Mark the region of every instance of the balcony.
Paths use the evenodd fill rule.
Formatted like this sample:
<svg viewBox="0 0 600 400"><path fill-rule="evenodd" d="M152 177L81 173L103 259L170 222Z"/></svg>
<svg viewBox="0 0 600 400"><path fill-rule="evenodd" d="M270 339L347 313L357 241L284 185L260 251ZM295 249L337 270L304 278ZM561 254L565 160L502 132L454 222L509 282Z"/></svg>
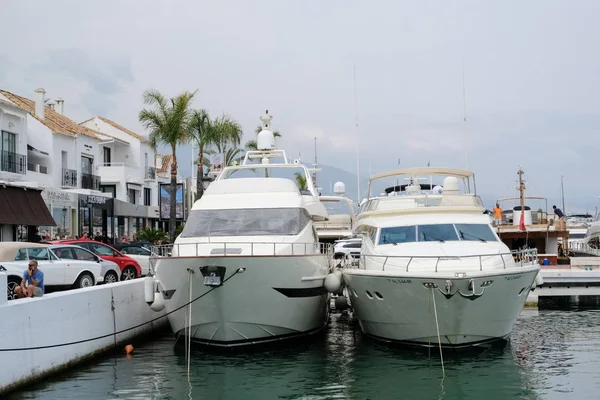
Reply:
<svg viewBox="0 0 600 400"><path fill-rule="evenodd" d="M96 172L101 178L102 185L109 184L115 184L125 182L143 184L145 172L144 168L130 165L120 162L112 162L108 163L104 163L96 166Z"/></svg>
<svg viewBox="0 0 600 400"><path fill-rule="evenodd" d="M78 184L77 176L77 172L76 170L68 169L63 168L61 171L61 187L66 188L77 188L77 182Z"/></svg>
<svg viewBox="0 0 600 400"><path fill-rule="evenodd" d="M100 189L100 176L91 174L82 173L81 176L81 188L86 189L96 190L99 191Z"/></svg>
<svg viewBox="0 0 600 400"><path fill-rule="evenodd" d="M146 167L145 170L145 180L155 180L156 178L156 168L154 167Z"/></svg>
<svg viewBox="0 0 600 400"><path fill-rule="evenodd" d="M12 173L25 175L27 170L27 156L13 152L3 151L2 150L0 160L0 171L8 172Z"/></svg>

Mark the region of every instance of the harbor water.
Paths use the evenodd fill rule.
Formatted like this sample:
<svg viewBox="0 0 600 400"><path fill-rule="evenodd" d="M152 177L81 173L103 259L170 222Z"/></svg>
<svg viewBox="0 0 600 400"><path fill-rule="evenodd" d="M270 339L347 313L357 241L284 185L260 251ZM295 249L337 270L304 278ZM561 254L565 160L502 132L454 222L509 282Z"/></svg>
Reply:
<svg viewBox="0 0 600 400"><path fill-rule="evenodd" d="M597 309L553 310L526 309L522 313L507 345L470 352L444 352L444 378L438 348L429 351L399 349L376 343L363 337L358 326L349 316L338 313L332 314L330 327L324 335L307 344L260 352L229 354L215 353L192 347L189 379L184 345L175 345L175 338L168 333L156 339L137 344L134 355L129 357L121 353L112 354L37 384L28 385L26 389L9 395L9 399L244 399L543 399L598 399L600 390L600 313Z"/></svg>

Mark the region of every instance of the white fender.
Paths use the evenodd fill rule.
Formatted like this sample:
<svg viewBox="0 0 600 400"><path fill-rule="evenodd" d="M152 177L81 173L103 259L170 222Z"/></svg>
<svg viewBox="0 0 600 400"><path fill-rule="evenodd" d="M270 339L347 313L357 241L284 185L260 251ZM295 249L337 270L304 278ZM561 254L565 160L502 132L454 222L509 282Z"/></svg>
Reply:
<svg viewBox="0 0 600 400"><path fill-rule="evenodd" d="M342 275L341 271L336 269L334 272L327 275L324 280L324 286L327 291L333 294L336 294L340 292L342 287Z"/></svg>
<svg viewBox="0 0 600 400"><path fill-rule="evenodd" d="M161 292L159 291L157 292L156 292L154 297L154 301L150 306L150 307L153 311L158 312L163 310L165 306L164 298Z"/></svg>
<svg viewBox="0 0 600 400"><path fill-rule="evenodd" d="M147 304L150 305L154 302L155 298L155 284L154 277L152 276L146 276L144 279L144 297Z"/></svg>

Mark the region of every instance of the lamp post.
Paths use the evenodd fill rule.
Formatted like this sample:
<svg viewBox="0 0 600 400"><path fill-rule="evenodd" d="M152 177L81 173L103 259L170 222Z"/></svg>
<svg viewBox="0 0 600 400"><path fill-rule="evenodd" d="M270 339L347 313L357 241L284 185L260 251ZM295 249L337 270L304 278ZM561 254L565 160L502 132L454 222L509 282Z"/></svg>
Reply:
<svg viewBox="0 0 600 400"><path fill-rule="evenodd" d="M64 207L62 209L62 227L63 229L61 237L62 236L66 235L66 219L67 209L68 208Z"/></svg>

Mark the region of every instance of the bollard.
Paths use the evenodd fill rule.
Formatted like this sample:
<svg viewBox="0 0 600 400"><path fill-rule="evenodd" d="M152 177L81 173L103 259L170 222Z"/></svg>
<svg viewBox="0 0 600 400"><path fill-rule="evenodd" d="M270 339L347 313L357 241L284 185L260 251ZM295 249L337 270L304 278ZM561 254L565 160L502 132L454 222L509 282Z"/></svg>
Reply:
<svg viewBox="0 0 600 400"><path fill-rule="evenodd" d="M7 298L7 283L8 285L7 277L6 273L2 272L0 272L0 306L6 305L8 301Z"/></svg>

